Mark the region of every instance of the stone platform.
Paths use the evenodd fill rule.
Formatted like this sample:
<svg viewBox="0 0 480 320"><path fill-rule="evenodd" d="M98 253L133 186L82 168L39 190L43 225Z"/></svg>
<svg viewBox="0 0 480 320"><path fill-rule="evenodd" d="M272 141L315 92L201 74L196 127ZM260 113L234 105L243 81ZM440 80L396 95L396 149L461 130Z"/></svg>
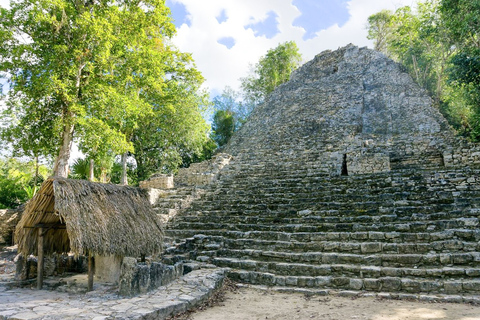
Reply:
<svg viewBox="0 0 480 320"><path fill-rule="evenodd" d="M7 282L0 284L0 320L9 319L21 320L40 319L92 319L96 320L111 319L164 319L169 316L183 312L192 308L206 300L221 286L226 273L226 269L212 267L193 271L174 281L168 285L151 292L131 298L120 298L118 295L102 291L102 287L93 288L96 290L85 294L71 294L54 291L27 289L22 288L8 289Z"/></svg>

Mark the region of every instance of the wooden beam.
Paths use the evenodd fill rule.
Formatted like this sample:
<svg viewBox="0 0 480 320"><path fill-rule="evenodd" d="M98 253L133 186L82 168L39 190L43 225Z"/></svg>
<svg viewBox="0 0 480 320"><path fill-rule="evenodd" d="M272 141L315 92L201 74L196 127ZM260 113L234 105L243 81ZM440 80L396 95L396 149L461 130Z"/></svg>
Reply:
<svg viewBox="0 0 480 320"><path fill-rule="evenodd" d="M66 225L58 224L37 224L39 225L31 226L25 226L22 228L26 229L30 229L43 228L44 230L44 234L49 230L51 229L56 230L64 230L66 229Z"/></svg>
<svg viewBox="0 0 480 320"><path fill-rule="evenodd" d="M93 256L91 252L89 252L88 255L88 288L87 290L88 292L93 290L93 285L94 271L93 260Z"/></svg>
<svg viewBox="0 0 480 320"><path fill-rule="evenodd" d="M37 273L37 290L41 290L43 286L43 282L44 262L44 239L43 228L39 226L38 231L38 252Z"/></svg>

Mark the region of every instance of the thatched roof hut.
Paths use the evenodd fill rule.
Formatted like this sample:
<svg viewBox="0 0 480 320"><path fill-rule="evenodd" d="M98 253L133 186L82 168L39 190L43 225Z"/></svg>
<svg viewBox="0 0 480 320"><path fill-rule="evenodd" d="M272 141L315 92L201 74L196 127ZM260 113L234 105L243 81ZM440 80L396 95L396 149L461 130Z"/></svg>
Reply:
<svg viewBox="0 0 480 320"><path fill-rule="evenodd" d="M58 178L50 178L44 182L37 194L28 202L15 234L19 252L37 255L38 228L42 227L44 238L43 247L46 254L55 252L60 253L73 252L76 256L88 253L105 256L110 255L138 257L157 253L161 251L163 236L161 223L154 212L149 202L145 190L133 187L87 182L89 181Z"/></svg>

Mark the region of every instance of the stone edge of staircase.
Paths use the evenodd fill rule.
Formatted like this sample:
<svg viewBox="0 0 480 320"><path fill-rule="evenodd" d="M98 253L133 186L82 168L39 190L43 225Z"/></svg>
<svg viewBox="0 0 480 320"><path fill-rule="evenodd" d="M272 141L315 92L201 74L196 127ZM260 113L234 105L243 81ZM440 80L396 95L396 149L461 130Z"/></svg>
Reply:
<svg viewBox="0 0 480 320"><path fill-rule="evenodd" d="M307 296L314 296L312 295L324 296L345 297L355 299L355 298L370 297L378 299L403 300L424 302L433 303L463 303L467 304L480 305L480 295L463 295L433 294L418 294L406 293L384 292L359 291L351 290L318 289L295 287L269 286L238 283L237 287L250 288L266 292L270 291L284 293L296 293L303 294Z"/></svg>
<svg viewBox="0 0 480 320"><path fill-rule="evenodd" d="M227 275L228 268L203 268L191 272L179 278L166 286L166 290L159 290L154 293L155 299L163 301L163 306L157 307L153 310L146 310L138 316L134 317L123 317L119 314L115 315L110 315L117 319L164 319L194 309L210 298L214 293L221 289L224 280ZM196 288L190 292L184 288ZM175 299L171 299L172 294L175 295Z"/></svg>

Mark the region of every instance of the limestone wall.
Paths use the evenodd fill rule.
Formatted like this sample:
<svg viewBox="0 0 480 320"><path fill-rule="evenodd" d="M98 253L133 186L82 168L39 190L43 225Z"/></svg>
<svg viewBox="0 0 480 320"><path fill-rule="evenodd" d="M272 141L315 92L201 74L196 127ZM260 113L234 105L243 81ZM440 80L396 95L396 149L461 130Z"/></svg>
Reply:
<svg viewBox="0 0 480 320"><path fill-rule="evenodd" d="M349 175L356 174L375 173L382 172L386 172L390 171L390 159L388 155L381 153L362 153L358 152L360 153L349 154L347 160L347 167Z"/></svg>
<svg viewBox="0 0 480 320"><path fill-rule="evenodd" d="M183 275L183 263L178 263L174 265L166 265L160 262L142 263L138 263L135 258L127 257L123 259L119 284L119 294L123 296L131 296L149 291L165 285L169 283Z"/></svg>
<svg viewBox="0 0 480 320"><path fill-rule="evenodd" d="M80 256L76 258L72 255L62 254L53 254L44 257L44 275L45 277L62 275L67 272L84 273L88 271L88 263L86 257ZM15 279L21 281L36 278L37 274L37 257L31 255L25 258L21 253L15 258L16 270Z"/></svg>
<svg viewBox="0 0 480 320"><path fill-rule="evenodd" d="M224 151L236 156L248 154L260 161L267 155L273 161L279 163L292 159L323 162L322 170L332 170L332 174L338 174L338 160L335 155L350 155L359 162L350 162L351 173L364 173L388 170L386 156L399 167L412 166L435 166L441 164L442 153L456 144L455 134L433 103L427 92L418 86L400 65L378 52L365 48L349 45L338 50L322 52L293 73L290 81L276 88L263 104L257 107L243 126L232 138ZM362 142L372 140L375 145L377 156L360 157Z"/></svg>
<svg viewBox="0 0 480 320"><path fill-rule="evenodd" d="M0 210L0 244L10 245L13 244L13 235L16 225L20 219L23 209L23 205L21 208L13 209L8 209Z"/></svg>
<svg viewBox="0 0 480 320"><path fill-rule="evenodd" d="M209 184L216 179L218 173L222 170L224 166L228 164L232 158L232 156L223 152L212 157L212 159L204 161L199 163L195 163L191 164L189 168L181 168L175 177L175 184L180 185L204 186Z"/></svg>
<svg viewBox="0 0 480 320"><path fill-rule="evenodd" d="M116 283L120 280L121 266L124 257L112 255L106 256L100 256L96 255L95 258L95 280L101 282Z"/></svg>
<svg viewBox="0 0 480 320"><path fill-rule="evenodd" d="M156 175L145 181L143 181L139 182L139 187L142 188L149 189L147 188L162 189L170 189L174 188L174 180L173 175L169 175L159 174L161 175Z"/></svg>
<svg viewBox="0 0 480 320"><path fill-rule="evenodd" d="M469 165L472 166L480 166L480 147L479 145L468 143L470 144L464 144L450 150L445 151L443 154L444 163L446 167L461 166Z"/></svg>

